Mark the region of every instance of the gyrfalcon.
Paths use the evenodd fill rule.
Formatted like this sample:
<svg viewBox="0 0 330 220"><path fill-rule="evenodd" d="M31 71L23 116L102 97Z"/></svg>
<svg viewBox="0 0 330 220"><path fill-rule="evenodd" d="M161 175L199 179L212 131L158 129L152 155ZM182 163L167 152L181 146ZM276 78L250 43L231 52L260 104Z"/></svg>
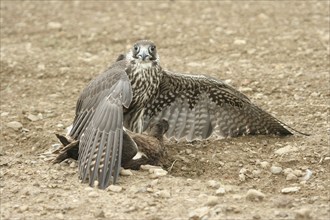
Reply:
<svg viewBox="0 0 330 220"><path fill-rule="evenodd" d="M126 142L129 137L124 129L139 133L145 131L150 125L164 119L170 125L165 135L179 140L184 138L189 141L199 139L205 139L213 135L224 138L246 135L268 134L281 135L292 135L292 131L296 131L283 123L252 103L249 98L221 80L201 75L187 75L169 71L162 68L156 46L152 41L142 40L135 43L126 55L120 55L116 62L104 72L91 81L82 91L76 105L76 113L72 128L69 135L73 140L79 140L79 177L84 182L89 181L89 185L93 186L98 180L98 187L104 189L110 184L116 183L121 165L122 152L125 152L125 141L123 144L123 135L126 135Z"/></svg>

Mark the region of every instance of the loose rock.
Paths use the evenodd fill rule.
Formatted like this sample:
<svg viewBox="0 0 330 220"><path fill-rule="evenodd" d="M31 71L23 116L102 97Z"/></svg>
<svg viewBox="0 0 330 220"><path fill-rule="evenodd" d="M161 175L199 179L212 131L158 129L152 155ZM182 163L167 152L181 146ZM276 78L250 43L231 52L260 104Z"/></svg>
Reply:
<svg viewBox="0 0 330 220"><path fill-rule="evenodd" d="M290 168L287 168L283 170L283 172L287 177L288 174L293 172L294 171Z"/></svg>
<svg viewBox="0 0 330 220"><path fill-rule="evenodd" d="M288 153L297 151L298 149L299 148L289 145L286 146L276 150L275 153L275 154L279 155L283 155Z"/></svg>
<svg viewBox="0 0 330 220"><path fill-rule="evenodd" d="M106 189L113 192L118 192L122 191L122 187L117 185L111 185Z"/></svg>
<svg viewBox="0 0 330 220"><path fill-rule="evenodd" d="M215 188L215 189L220 187L220 183L214 180L209 180L207 184L209 186L207 187Z"/></svg>
<svg viewBox="0 0 330 220"><path fill-rule="evenodd" d="M254 189L250 189L250 191L249 189L246 195L246 199L252 201L261 201L265 198L265 194L259 191Z"/></svg>
<svg viewBox="0 0 330 220"><path fill-rule="evenodd" d="M303 176L303 172L300 170L297 169L293 171L293 174L298 177L302 177Z"/></svg>
<svg viewBox="0 0 330 220"><path fill-rule="evenodd" d="M47 25L49 29L61 29L62 28L62 24L57 22L49 22Z"/></svg>
<svg viewBox="0 0 330 220"><path fill-rule="evenodd" d="M97 192L95 191L90 191L92 192L88 193L88 196L91 198L95 198L99 196Z"/></svg>
<svg viewBox="0 0 330 220"><path fill-rule="evenodd" d="M282 168L281 167L273 166L270 168L271 173L276 174L280 174L282 172Z"/></svg>
<svg viewBox="0 0 330 220"><path fill-rule="evenodd" d="M216 190L216 195L224 195L226 192L225 188L220 187L220 188Z"/></svg>
<svg viewBox="0 0 330 220"><path fill-rule="evenodd" d="M260 162L260 166L263 168L268 168L269 166L269 162L265 161L261 161L263 162Z"/></svg>
<svg viewBox="0 0 330 220"><path fill-rule="evenodd" d="M157 192L156 191L155 195L163 198L167 198L171 197L171 195L169 191L167 190L162 190Z"/></svg>
<svg viewBox="0 0 330 220"><path fill-rule="evenodd" d="M120 175L123 176L132 176L133 174L131 170L127 169L121 169L120 171Z"/></svg>
<svg viewBox="0 0 330 220"><path fill-rule="evenodd" d="M157 178L164 176L166 176L168 172L166 170L160 169L152 169L154 170L149 170L149 172L151 172L150 178L154 179Z"/></svg>
<svg viewBox="0 0 330 220"><path fill-rule="evenodd" d="M283 194L294 193L299 191L300 189L300 187L286 187L288 188L283 188L281 191Z"/></svg>
<svg viewBox="0 0 330 220"><path fill-rule="evenodd" d="M32 114L30 114L27 116L27 120L28 119L33 122L40 120L39 119L39 117Z"/></svg>
<svg viewBox="0 0 330 220"><path fill-rule="evenodd" d="M215 196L209 196L205 205L210 206L214 206L218 204L219 202L219 198Z"/></svg>
<svg viewBox="0 0 330 220"><path fill-rule="evenodd" d="M97 218L105 218L105 214L103 210L99 210L101 211L98 211L93 215Z"/></svg>
<svg viewBox="0 0 330 220"><path fill-rule="evenodd" d="M298 179L296 175L292 173L289 173L286 178L287 181L294 181Z"/></svg>
<svg viewBox="0 0 330 220"><path fill-rule="evenodd" d="M189 215L189 219L193 220L202 219L202 218L207 216L210 210L210 208L206 206L204 207L200 207L202 208L195 209L189 212L188 217Z"/></svg>
<svg viewBox="0 0 330 220"><path fill-rule="evenodd" d="M11 128L17 131L21 129L23 126L20 122L14 121L7 123L7 127Z"/></svg>
<svg viewBox="0 0 330 220"><path fill-rule="evenodd" d="M295 217L295 220L311 220L312 218L311 214L311 210L307 208L303 208L294 212L296 213Z"/></svg>

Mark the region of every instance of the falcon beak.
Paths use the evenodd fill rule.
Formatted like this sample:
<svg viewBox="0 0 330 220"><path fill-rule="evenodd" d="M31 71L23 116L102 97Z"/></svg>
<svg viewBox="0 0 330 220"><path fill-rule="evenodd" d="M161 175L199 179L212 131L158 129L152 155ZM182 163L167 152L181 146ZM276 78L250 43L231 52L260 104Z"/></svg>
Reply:
<svg viewBox="0 0 330 220"><path fill-rule="evenodd" d="M146 60L148 61L150 58L151 57L148 51L149 50L141 49L138 55L136 56L139 58L143 61L147 61Z"/></svg>

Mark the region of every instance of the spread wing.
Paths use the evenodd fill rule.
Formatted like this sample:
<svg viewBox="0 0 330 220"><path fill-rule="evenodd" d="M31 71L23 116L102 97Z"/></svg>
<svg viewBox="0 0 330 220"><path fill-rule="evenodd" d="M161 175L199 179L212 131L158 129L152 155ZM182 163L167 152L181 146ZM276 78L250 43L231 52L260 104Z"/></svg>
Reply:
<svg viewBox="0 0 330 220"><path fill-rule="evenodd" d="M82 92L76 106L76 115L70 135L72 137L80 140L79 149L79 175L83 182L89 180L89 184L93 186L96 179L100 188L106 188L111 182L115 183L118 176L121 163L122 146L123 136L123 106L127 108L132 100L132 92L130 82L125 71L125 61L118 61L104 73L100 75L89 84Z"/></svg>
<svg viewBox="0 0 330 220"><path fill-rule="evenodd" d="M267 134L288 135L293 134L285 128L281 122L255 105L243 94L221 81L205 76L195 76L172 73L168 71L164 71L164 75L156 98L146 106L144 117L144 130L148 127L151 122L166 119L169 124L169 129L166 134L169 137L174 137L178 139L185 137L187 140L202 139L208 138L212 134L222 137L229 137L253 134Z"/></svg>

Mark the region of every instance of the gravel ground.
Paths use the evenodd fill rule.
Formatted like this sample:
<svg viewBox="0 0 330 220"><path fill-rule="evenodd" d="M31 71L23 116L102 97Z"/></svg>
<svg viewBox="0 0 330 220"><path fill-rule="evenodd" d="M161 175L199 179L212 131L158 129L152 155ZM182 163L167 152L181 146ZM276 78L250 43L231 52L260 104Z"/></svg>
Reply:
<svg viewBox="0 0 330 220"><path fill-rule="evenodd" d="M0 126L1 134L0 163L1 219L205 219L328 219L330 214L329 202L330 182L329 121L329 1L298 1L180 2L176 1L152 2L126 2L1 1L1 97ZM53 166L39 156L57 144L55 133L65 133L64 129L72 123L76 101L79 93L86 84L115 60L119 53L127 50L137 39L150 39L157 43L163 67L181 72L201 73L225 80L248 96L257 104L294 128L312 134L308 136L297 135L284 138L261 136L187 143L166 142L173 167L165 176L151 175L155 168L147 167L140 171L124 171L118 185L110 187L104 191L92 188L78 181L76 161L69 161Z"/></svg>

